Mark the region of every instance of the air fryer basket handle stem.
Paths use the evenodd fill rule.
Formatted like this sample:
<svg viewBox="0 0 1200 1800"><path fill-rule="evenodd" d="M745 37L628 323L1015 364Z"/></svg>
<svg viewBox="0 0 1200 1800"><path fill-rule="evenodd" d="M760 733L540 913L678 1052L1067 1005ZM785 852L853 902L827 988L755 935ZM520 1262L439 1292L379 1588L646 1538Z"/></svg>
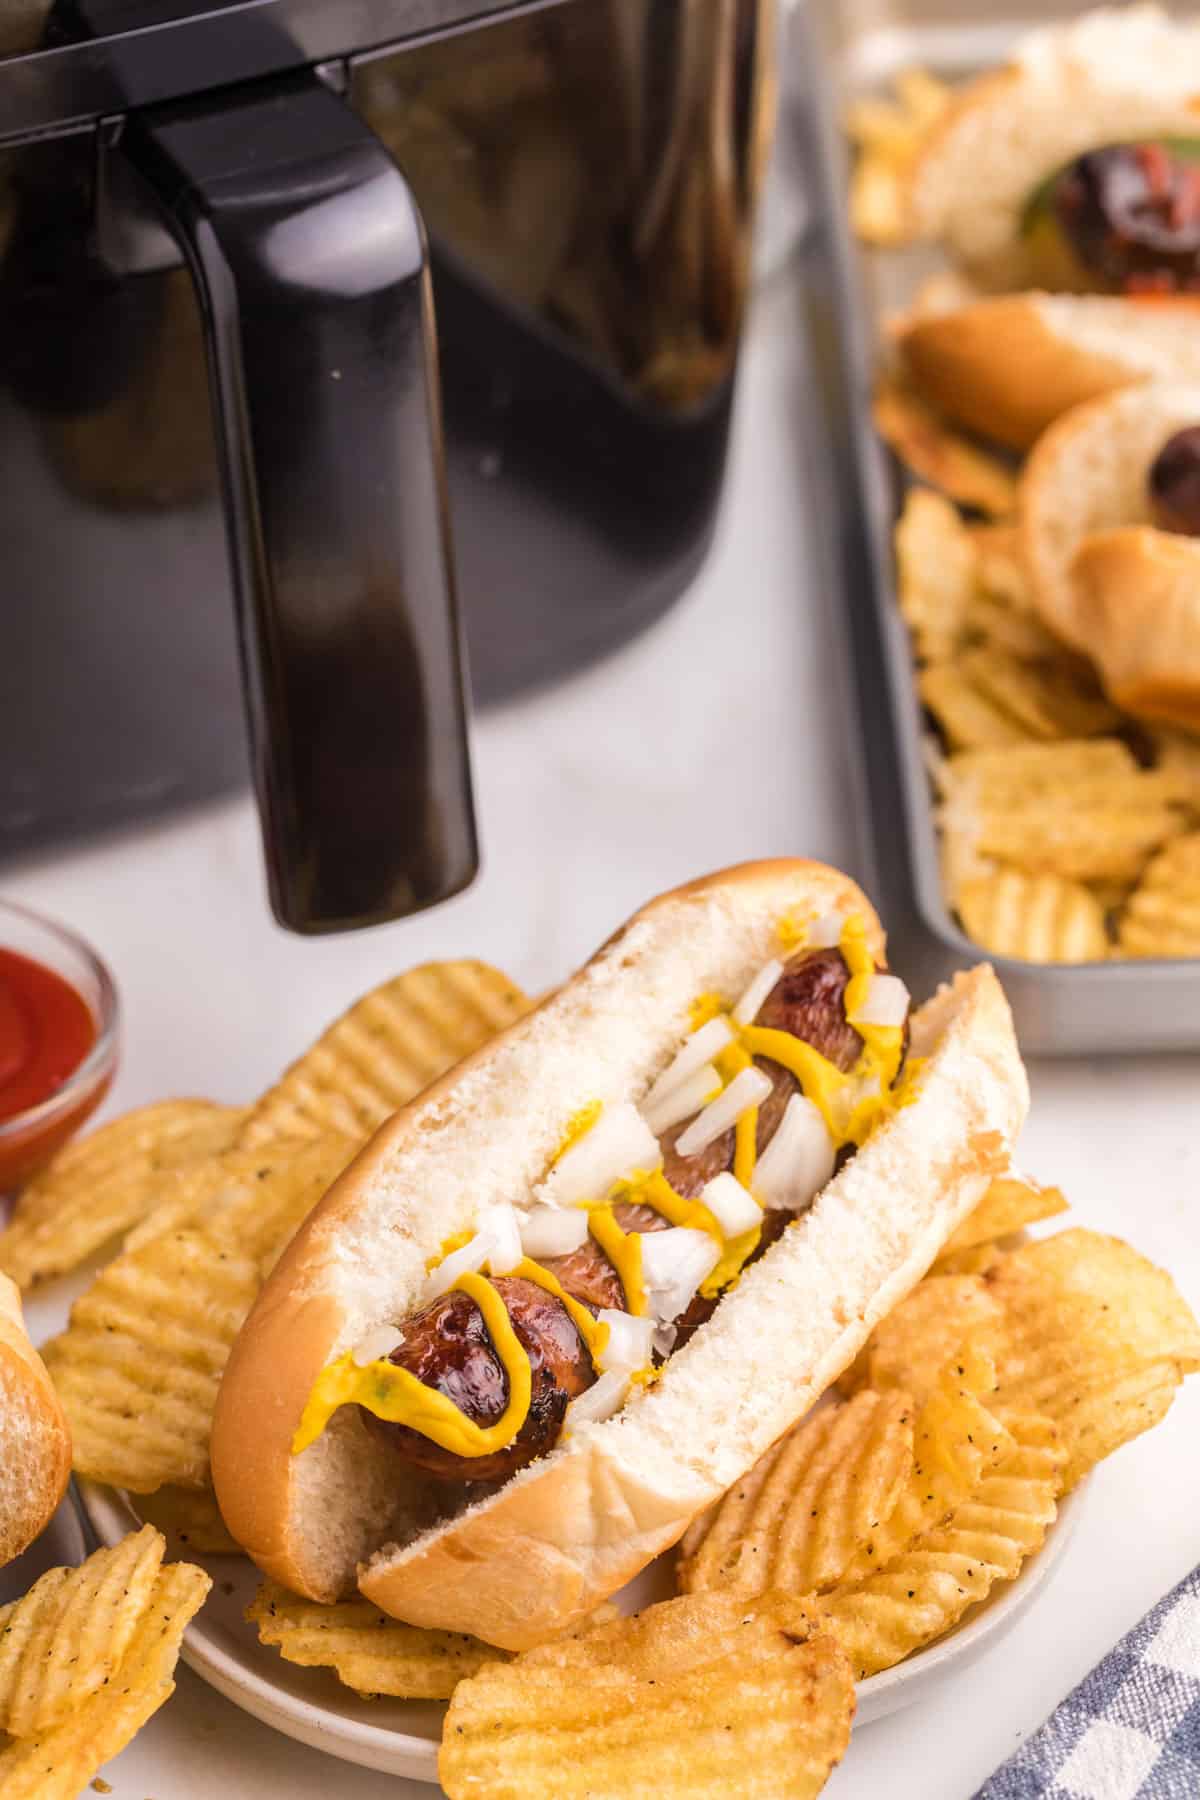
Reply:
<svg viewBox="0 0 1200 1800"><path fill-rule="evenodd" d="M442 900L467 885L477 866L466 734L466 708L445 496L429 278L421 220L401 174L370 130L317 77L307 74L130 115L118 146L158 197L197 283L205 318L253 757L273 908L280 923L302 932L330 931L391 919Z"/></svg>

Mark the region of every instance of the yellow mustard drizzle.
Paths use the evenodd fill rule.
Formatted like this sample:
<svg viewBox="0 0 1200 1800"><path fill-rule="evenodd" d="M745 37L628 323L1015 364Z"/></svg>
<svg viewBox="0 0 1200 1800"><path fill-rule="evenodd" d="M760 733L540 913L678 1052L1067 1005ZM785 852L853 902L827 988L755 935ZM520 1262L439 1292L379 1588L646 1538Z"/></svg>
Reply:
<svg viewBox="0 0 1200 1800"><path fill-rule="evenodd" d="M452 1253L465 1246L474 1234L473 1228L466 1228L445 1239L437 1252L426 1259L425 1266L426 1273L430 1274Z"/></svg>
<svg viewBox="0 0 1200 1800"><path fill-rule="evenodd" d="M611 1333L608 1324L597 1321L589 1309L567 1293L553 1274L530 1258L524 1258L512 1272L512 1276L527 1280L541 1287L563 1303L588 1351L594 1366L605 1350Z"/></svg>
<svg viewBox="0 0 1200 1800"><path fill-rule="evenodd" d="M818 1108L836 1144L861 1144L882 1119L908 1098L894 1089L903 1047L903 1028L853 1024L865 1047L849 1076L809 1044L787 1032L754 1025L738 1027L738 1045L726 1048L718 1062L718 1069L730 1080L734 1054L740 1049L747 1061L758 1056L777 1063L794 1075L806 1097ZM849 1020L863 1003L875 967L861 914L845 920L838 944L851 974L845 992L845 1010ZM862 1097L846 1115L845 1100L848 1085L876 1076L879 1092ZM748 1182L735 1160L734 1172L745 1185L752 1185L753 1164ZM749 1140L749 1126L744 1127L745 1142Z"/></svg>
<svg viewBox="0 0 1200 1800"><path fill-rule="evenodd" d="M743 1186L752 1191L754 1174L757 1162L757 1143L759 1108L755 1106L747 1109L739 1118L735 1127L735 1150L732 1173Z"/></svg>
<svg viewBox="0 0 1200 1800"><path fill-rule="evenodd" d="M735 1177L745 1187L752 1190L753 1175L757 1160L757 1140L759 1109L755 1106L745 1110L737 1120L735 1128L735 1152L732 1171ZM744 1069L751 1066L752 1057L740 1043L734 1042L721 1051L716 1059L716 1066L726 1085Z"/></svg>
<svg viewBox="0 0 1200 1800"><path fill-rule="evenodd" d="M684 1197L673 1188L661 1172L641 1175L622 1188L619 1198L648 1205L675 1226L703 1230L715 1239L721 1250L721 1258L698 1290L706 1297L716 1295L733 1280L757 1245L761 1235L761 1228L756 1226L732 1239L727 1240L718 1221L701 1201Z"/></svg>
<svg viewBox="0 0 1200 1800"><path fill-rule="evenodd" d="M691 1003L689 1010L689 1021L693 1031L699 1030L702 1026L725 1011L726 1004L720 995L714 992L704 992Z"/></svg>
<svg viewBox="0 0 1200 1800"><path fill-rule="evenodd" d="M797 908L792 908L783 914L777 924L777 935L780 945L785 951L790 952L803 948L807 941L810 927L810 916Z"/></svg>
<svg viewBox="0 0 1200 1800"><path fill-rule="evenodd" d="M756 1225L746 1232L726 1241L722 1257L710 1274L701 1285L699 1291L703 1297L715 1297L731 1286L740 1274L744 1265L757 1248L761 1238L761 1227Z"/></svg>
<svg viewBox="0 0 1200 1800"><path fill-rule="evenodd" d="M787 1032L767 1027L748 1026L741 1029L741 1044L752 1057L763 1057L780 1065L796 1077L805 1095L819 1108L835 1140L841 1136L836 1116L836 1100L848 1079L838 1068L811 1045Z"/></svg>
<svg viewBox="0 0 1200 1800"><path fill-rule="evenodd" d="M635 1178L621 1194L620 1198L647 1205L664 1217L673 1225L702 1230L723 1243L723 1235L720 1226L709 1210L698 1200L687 1198L679 1194L660 1171Z"/></svg>
<svg viewBox="0 0 1200 1800"><path fill-rule="evenodd" d="M645 1316L648 1304L643 1276L640 1233L625 1233L615 1218L612 1204L607 1202L589 1209L588 1220L590 1233L612 1265L621 1283L629 1312L635 1316Z"/></svg>
<svg viewBox="0 0 1200 1800"><path fill-rule="evenodd" d="M603 1109L603 1102L595 1098L577 1110L569 1120L564 1134L550 1160L551 1168L581 1139L591 1130L599 1118Z"/></svg>
<svg viewBox="0 0 1200 1800"><path fill-rule="evenodd" d="M846 987L844 1001L847 1018L862 1038L873 1064L871 1071L880 1075L882 1087L891 1087L898 1071L903 1042L903 1027L873 1025L856 1022L855 1015L866 1000L871 980L875 973L874 959L866 943L865 924L861 915L853 915L846 920L841 934L839 947L850 971L851 978Z"/></svg>
<svg viewBox="0 0 1200 1800"><path fill-rule="evenodd" d="M467 1272L453 1285L474 1300L482 1315L491 1341L508 1377L509 1393L504 1413L491 1425L483 1428L470 1419L448 1397L387 1360L376 1360L360 1367L348 1351L319 1374L292 1443L292 1454L299 1454L318 1438L339 1406L352 1402L363 1406L379 1418L414 1429L450 1453L470 1458L491 1454L510 1445L524 1424L530 1407L532 1379L529 1358L516 1335L501 1296L484 1276Z"/></svg>

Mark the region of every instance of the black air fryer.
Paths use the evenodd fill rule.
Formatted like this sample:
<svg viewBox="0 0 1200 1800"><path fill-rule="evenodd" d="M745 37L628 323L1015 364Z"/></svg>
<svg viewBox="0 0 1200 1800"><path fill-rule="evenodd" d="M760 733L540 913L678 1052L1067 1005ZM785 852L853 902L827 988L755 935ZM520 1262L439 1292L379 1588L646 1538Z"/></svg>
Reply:
<svg viewBox="0 0 1200 1800"><path fill-rule="evenodd" d="M313 933L392 919L458 892L476 871L460 617L475 698L485 703L572 668L653 620L689 582L709 543L725 457L753 209L770 131L772 0L249 0L59 0L52 6L8 0L0 33L0 853L22 850L209 795L245 779L247 756L260 803L273 909L283 925Z"/></svg>

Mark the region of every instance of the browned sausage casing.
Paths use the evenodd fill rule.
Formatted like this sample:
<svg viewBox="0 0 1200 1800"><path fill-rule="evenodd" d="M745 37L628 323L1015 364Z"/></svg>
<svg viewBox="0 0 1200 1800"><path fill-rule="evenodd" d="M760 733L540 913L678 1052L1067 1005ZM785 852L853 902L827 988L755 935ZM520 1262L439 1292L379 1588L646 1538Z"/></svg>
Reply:
<svg viewBox="0 0 1200 1800"><path fill-rule="evenodd" d="M555 1446L568 1402L596 1379L587 1351L563 1304L535 1283L516 1277L500 1277L493 1282L509 1313L515 1333L531 1361L532 1389L529 1415L513 1443L492 1455L472 1459L449 1452L415 1430L364 1413L369 1425L403 1454L405 1460L439 1478L458 1481L492 1481L512 1474ZM452 1400L468 1418L485 1428L500 1418L508 1401L508 1379L476 1304L463 1291L450 1291L403 1321L404 1341L391 1353L391 1361Z"/></svg>

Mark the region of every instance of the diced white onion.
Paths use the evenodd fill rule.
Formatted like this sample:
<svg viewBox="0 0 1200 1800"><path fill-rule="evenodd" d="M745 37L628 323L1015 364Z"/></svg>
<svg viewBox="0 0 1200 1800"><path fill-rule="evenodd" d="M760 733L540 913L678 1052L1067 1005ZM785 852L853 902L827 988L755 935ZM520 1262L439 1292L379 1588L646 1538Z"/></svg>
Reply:
<svg viewBox="0 0 1200 1800"><path fill-rule="evenodd" d="M746 989L733 1009L732 1016L739 1025L747 1026L751 1024L765 1001L784 972L782 962L775 958L764 965Z"/></svg>
<svg viewBox="0 0 1200 1800"><path fill-rule="evenodd" d="M605 1108L593 1126L560 1157L536 1192L537 1200L560 1207L576 1205L583 1200L603 1200L616 1182L638 1170L656 1170L662 1163L662 1152L653 1134L632 1103L622 1102Z"/></svg>
<svg viewBox="0 0 1200 1800"><path fill-rule="evenodd" d="M754 1170L754 1190L767 1208L803 1210L832 1176L837 1151L822 1114L812 1102L802 1095L792 1095L780 1123Z"/></svg>
<svg viewBox="0 0 1200 1800"><path fill-rule="evenodd" d="M586 1213L578 1208L562 1208L541 1205L533 1207L521 1222L521 1240L526 1255L533 1259L566 1255L581 1247L588 1238L588 1221Z"/></svg>
<svg viewBox="0 0 1200 1800"><path fill-rule="evenodd" d="M649 1365L652 1357L655 1320L648 1316L636 1316L616 1309L600 1309L597 1313L597 1323L608 1324L610 1336L597 1365L603 1371L622 1371L628 1374Z"/></svg>
<svg viewBox="0 0 1200 1800"><path fill-rule="evenodd" d="M871 976L864 1001L854 1014L851 1023L882 1027L901 1026L906 1019L910 1002L909 990L901 979L890 974L876 972Z"/></svg>
<svg viewBox="0 0 1200 1800"><path fill-rule="evenodd" d="M481 1272L493 1247L493 1239L487 1231L480 1230L467 1243L445 1257L430 1274L424 1296L428 1302L449 1291L462 1274Z"/></svg>
<svg viewBox="0 0 1200 1800"><path fill-rule="evenodd" d="M697 1154L735 1125L741 1114L751 1107L761 1104L772 1092L772 1083L769 1077L755 1067L742 1070L718 1098L711 1102L679 1137L675 1146L678 1153L685 1157Z"/></svg>
<svg viewBox="0 0 1200 1800"><path fill-rule="evenodd" d="M381 1325L368 1332L352 1351L352 1359L356 1365L363 1367L376 1360L385 1360L404 1340L404 1334L394 1325Z"/></svg>
<svg viewBox="0 0 1200 1800"><path fill-rule="evenodd" d="M648 1116L654 1112L665 1097L703 1065L709 1062L733 1041L734 1033L727 1020L721 1017L713 1017L692 1034L673 1060L651 1085L642 1102L642 1110Z"/></svg>
<svg viewBox="0 0 1200 1800"><path fill-rule="evenodd" d="M615 1369L601 1375L591 1386L570 1402L565 1414L564 1429L568 1431L582 1424L603 1421L617 1412L624 1403L630 1388L629 1373Z"/></svg>
<svg viewBox="0 0 1200 1800"><path fill-rule="evenodd" d="M448 1292L463 1274L486 1271L495 1276L510 1273L522 1260L524 1253L516 1210L509 1204L501 1204L492 1208L480 1221L475 1235L463 1246L449 1255L431 1272L425 1291L427 1301Z"/></svg>
<svg viewBox="0 0 1200 1800"><path fill-rule="evenodd" d="M651 1130L657 1137L682 1120L699 1112L702 1107L721 1093L721 1079L714 1065L708 1062L695 1070L673 1088L652 1107L644 1106L644 1115Z"/></svg>
<svg viewBox="0 0 1200 1800"><path fill-rule="evenodd" d="M512 1272L523 1259L524 1253L519 1219L514 1208L508 1204L496 1206L488 1213L483 1228L491 1239L486 1266L491 1275L501 1276Z"/></svg>
<svg viewBox="0 0 1200 1800"><path fill-rule="evenodd" d="M653 1348L656 1354L665 1359L670 1356L673 1351L678 1335L678 1328L673 1324L659 1324L654 1331L653 1342Z"/></svg>
<svg viewBox="0 0 1200 1800"><path fill-rule="evenodd" d="M805 948L830 948L839 946L845 921L843 915L831 912L817 916L811 921L805 940Z"/></svg>
<svg viewBox="0 0 1200 1800"><path fill-rule="evenodd" d="M750 1191L731 1173L726 1172L716 1176L705 1185L699 1198L719 1224L726 1238L738 1237L761 1223L762 1209Z"/></svg>
<svg viewBox="0 0 1200 1800"><path fill-rule="evenodd" d="M686 1227L671 1227L663 1231L643 1234L641 1239L643 1278L648 1291L649 1311L657 1321L669 1324L685 1311L697 1289L712 1271L721 1256L720 1246L709 1233Z"/></svg>

